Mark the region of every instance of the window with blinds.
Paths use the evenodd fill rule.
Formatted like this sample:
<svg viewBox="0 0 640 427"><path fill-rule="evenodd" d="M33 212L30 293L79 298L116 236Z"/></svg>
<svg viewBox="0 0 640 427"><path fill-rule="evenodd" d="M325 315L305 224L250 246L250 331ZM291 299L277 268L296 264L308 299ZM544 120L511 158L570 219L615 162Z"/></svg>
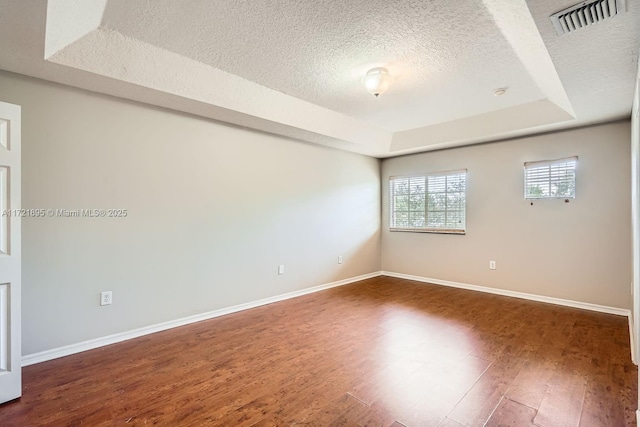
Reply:
<svg viewBox="0 0 640 427"><path fill-rule="evenodd" d="M572 157L563 159L549 161L525 162L524 169L525 180L524 184L525 199L565 198L575 198L575 188L577 157Z"/></svg>
<svg viewBox="0 0 640 427"><path fill-rule="evenodd" d="M464 234L466 230L466 170L446 172L421 176L395 177L390 177L390 230L395 231L407 231Z"/></svg>

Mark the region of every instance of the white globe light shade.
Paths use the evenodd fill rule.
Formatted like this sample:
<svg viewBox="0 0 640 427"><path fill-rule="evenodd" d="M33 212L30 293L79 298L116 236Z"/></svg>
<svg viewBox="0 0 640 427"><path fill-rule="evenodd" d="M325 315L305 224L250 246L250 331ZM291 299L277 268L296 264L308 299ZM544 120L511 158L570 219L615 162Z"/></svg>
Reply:
<svg viewBox="0 0 640 427"><path fill-rule="evenodd" d="M393 81L393 77L388 74L388 70L386 68L378 67L379 68L374 68L368 71L366 75L362 78L362 82L365 86L368 91L376 97L385 92Z"/></svg>

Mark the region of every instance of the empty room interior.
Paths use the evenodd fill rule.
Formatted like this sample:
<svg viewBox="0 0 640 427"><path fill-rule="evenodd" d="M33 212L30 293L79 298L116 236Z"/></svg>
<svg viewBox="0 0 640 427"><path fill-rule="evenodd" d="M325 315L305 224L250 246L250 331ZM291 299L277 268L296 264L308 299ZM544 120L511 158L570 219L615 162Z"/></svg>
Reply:
<svg viewBox="0 0 640 427"><path fill-rule="evenodd" d="M185 426L554 426L637 426L638 378L640 299L640 189L639 0L348 0L342 1L0 0L0 426L150 425Z"/></svg>

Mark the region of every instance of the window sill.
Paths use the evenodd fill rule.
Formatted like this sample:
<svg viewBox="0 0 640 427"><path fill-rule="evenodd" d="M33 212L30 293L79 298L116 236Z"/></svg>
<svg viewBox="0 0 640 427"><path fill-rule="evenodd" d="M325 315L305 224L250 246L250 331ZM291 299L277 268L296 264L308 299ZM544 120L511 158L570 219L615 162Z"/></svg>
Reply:
<svg viewBox="0 0 640 427"><path fill-rule="evenodd" d="M525 197L524 201L532 201L551 200L571 200L575 199L575 196L552 196L548 197Z"/></svg>
<svg viewBox="0 0 640 427"><path fill-rule="evenodd" d="M389 231L394 232L408 232L421 233L444 234L448 234L465 235L467 230L445 229L416 229L394 228L390 228Z"/></svg>

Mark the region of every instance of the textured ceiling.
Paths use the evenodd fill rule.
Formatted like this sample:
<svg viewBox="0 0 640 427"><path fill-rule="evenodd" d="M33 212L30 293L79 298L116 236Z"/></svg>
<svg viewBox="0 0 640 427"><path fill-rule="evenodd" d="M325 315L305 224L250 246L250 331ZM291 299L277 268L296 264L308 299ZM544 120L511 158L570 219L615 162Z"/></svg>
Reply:
<svg viewBox="0 0 640 427"><path fill-rule="evenodd" d="M229 2L192 1L187 9L174 1L134 0L111 0L106 9L102 25L154 46L161 46L170 51L295 97L373 123L394 132L450 120L517 104L526 100L543 98L542 94L499 29L492 15L482 2L471 0L457 0L455 9L443 2L397 0L374 3L370 0L323 2L275 2L271 1ZM364 92L358 80L368 69L378 65L387 67L396 78L393 89L377 102ZM491 89L504 86L515 88L509 97L496 102ZM467 99L463 106L459 99Z"/></svg>
<svg viewBox="0 0 640 427"><path fill-rule="evenodd" d="M548 16L574 1L542 0L435 0L263 1L159 0L58 0L21 2L0 0L0 68L15 72L166 107L282 135L380 157L460 145L628 117L630 113L640 36L638 0L628 0L628 13L562 37L556 36ZM366 92L359 81L368 68L385 65L396 79L389 91L377 99ZM506 96L493 97L493 89L509 87Z"/></svg>

